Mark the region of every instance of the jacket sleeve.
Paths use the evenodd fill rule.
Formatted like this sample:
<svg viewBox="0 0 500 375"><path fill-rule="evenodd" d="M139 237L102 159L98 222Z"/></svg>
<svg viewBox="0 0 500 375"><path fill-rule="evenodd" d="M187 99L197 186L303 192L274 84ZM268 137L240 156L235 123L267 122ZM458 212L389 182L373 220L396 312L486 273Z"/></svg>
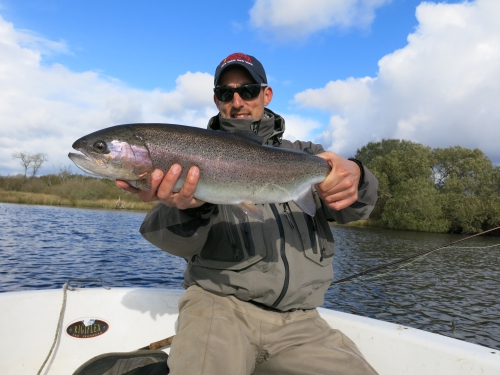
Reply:
<svg viewBox="0 0 500 375"><path fill-rule="evenodd" d="M140 232L145 239L161 249L173 255L180 256L187 259L200 252L205 243L211 226L212 218L217 215L218 209L216 205L205 203L202 207L185 210L181 210L158 203L147 214L140 228Z"/></svg>
<svg viewBox="0 0 500 375"><path fill-rule="evenodd" d="M338 211L329 208L321 201L323 210L327 219L330 221L334 221L340 224L344 224L353 221L367 219L372 211L376 203L378 197L377 193L378 187L378 181L374 175L364 166L358 161L359 165L363 168L364 175L362 184L358 188L358 200L348 207ZM296 141L292 143L283 139L283 147L297 150L301 150L315 155L326 151L324 149L321 145L308 142Z"/></svg>

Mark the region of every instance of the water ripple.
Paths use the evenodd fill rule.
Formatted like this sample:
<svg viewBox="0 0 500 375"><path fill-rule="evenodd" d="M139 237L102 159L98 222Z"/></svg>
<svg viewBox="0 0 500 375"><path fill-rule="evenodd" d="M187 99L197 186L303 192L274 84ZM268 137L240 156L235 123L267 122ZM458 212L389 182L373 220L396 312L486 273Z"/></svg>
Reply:
<svg viewBox="0 0 500 375"><path fill-rule="evenodd" d="M101 278L110 286L135 286L180 288L186 261L161 251L144 240L138 231L145 214L115 211L76 209L44 206L29 206L0 203L0 292L34 289L60 288L69 278ZM500 290L497 282L500 278L500 247L488 249L443 249L392 273L366 281L333 286L326 293L324 306L347 312L409 326L494 348L500 349ZM459 236L333 226L336 243L334 265L335 280L459 239ZM498 238L478 237L465 242L463 246L488 246L500 242Z"/></svg>
<svg viewBox="0 0 500 375"><path fill-rule="evenodd" d="M456 246L477 247L473 249L448 248L440 250L403 268L380 277L361 282L337 285L330 288L326 295L325 306L351 313L368 316L441 334L494 348L500 349L500 303L500 291L496 280L500 280L500 248L478 249L482 247L498 244L500 239L489 237L477 237ZM336 239L336 256L334 264L335 280L339 279L398 259L460 239L458 235L426 234L365 228L347 228L336 225L333 229Z"/></svg>

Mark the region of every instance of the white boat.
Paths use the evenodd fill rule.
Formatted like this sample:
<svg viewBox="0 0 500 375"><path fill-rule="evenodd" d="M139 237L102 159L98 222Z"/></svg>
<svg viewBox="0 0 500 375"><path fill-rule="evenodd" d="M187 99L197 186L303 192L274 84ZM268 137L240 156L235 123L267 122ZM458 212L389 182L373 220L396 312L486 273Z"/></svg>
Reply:
<svg viewBox="0 0 500 375"><path fill-rule="evenodd" d="M41 374L66 375L71 374L83 363L93 357L103 353L132 351L176 334L177 302L182 291L158 288L94 288L68 290L43 290L0 293L0 374L5 375L37 374L55 341L55 346ZM326 309L318 309L331 326L342 331L353 340L380 375L480 375L500 375L500 351L412 328L359 316ZM57 339L54 341L65 294L66 300Z"/></svg>

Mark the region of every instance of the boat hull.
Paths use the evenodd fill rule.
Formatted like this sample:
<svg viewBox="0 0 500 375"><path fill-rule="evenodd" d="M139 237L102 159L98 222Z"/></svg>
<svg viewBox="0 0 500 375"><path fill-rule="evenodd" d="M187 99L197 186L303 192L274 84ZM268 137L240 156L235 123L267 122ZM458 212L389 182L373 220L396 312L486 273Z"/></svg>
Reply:
<svg viewBox="0 0 500 375"><path fill-rule="evenodd" d="M69 374L90 358L106 352L123 352L135 350L175 334L177 315L177 302L182 290L154 288L82 288L67 292L66 307L55 349L41 374ZM380 374L387 375L397 374L422 375L500 374L500 352L496 350L407 327L326 309L319 309L320 313L332 327L340 330L349 336L358 346L367 359ZM48 354L53 342L63 301L63 290L32 291L0 293L0 317L3 326L0 338L0 374L32 374L37 373Z"/></svg>

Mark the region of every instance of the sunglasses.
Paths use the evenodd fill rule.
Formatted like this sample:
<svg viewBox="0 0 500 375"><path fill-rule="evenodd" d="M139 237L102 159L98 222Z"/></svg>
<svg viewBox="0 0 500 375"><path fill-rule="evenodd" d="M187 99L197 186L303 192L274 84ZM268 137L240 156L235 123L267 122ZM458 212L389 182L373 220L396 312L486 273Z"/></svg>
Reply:
<svg viewBox="0 0 500 375"><path fill-rule="evenodd" d="M240 86L235 88L229 87L218 87L214 88L214 93L216 97L219 101L225 102L232 101L234 96L235 91L243 100L248 100L255 99L259 94L261 89L268 86L262 82L261 84L258 83L254 84L248 84Z"/></svg>

